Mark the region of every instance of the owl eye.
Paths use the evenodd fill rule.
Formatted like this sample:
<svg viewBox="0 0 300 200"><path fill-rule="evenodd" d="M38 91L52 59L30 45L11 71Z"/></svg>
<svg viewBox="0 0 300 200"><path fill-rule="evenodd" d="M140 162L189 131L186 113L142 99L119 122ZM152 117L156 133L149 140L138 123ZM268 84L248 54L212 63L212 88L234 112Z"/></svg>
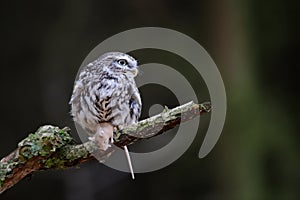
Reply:
<svg viewBox="0 0 300 200"><path fill-rule="evenodd" d="M123 59L119 59L118 61L117 59L117 63L121 65L122 66L127 66L128 64L127 60Z"/></svg>

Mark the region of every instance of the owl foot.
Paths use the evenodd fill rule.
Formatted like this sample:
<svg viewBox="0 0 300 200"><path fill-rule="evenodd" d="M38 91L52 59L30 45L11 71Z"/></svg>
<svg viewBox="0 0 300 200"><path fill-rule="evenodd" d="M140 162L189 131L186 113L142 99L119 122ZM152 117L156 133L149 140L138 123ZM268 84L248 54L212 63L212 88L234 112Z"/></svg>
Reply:
<svg viewBox="0 0 300 200"><path fill-rule="evenodd" d="M109 142L113 143L113 126L109 123L108 123L104 122L106 123L101 123L98 128L96 134L91 137L87 138L90 140L96 143L98 147L102 150L106 151L111 146L109 143Z"/></svg>

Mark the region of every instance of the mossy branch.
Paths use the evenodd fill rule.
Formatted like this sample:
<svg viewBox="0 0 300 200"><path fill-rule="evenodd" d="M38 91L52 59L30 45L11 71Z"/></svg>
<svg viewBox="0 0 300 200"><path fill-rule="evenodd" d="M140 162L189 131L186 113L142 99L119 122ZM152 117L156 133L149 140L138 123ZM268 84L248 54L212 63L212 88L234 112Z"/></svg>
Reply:
<svg viewBox="0 0 300 200"><path fill-rule="evenodd" d="M95 158L89 153L92 152L97 151L97 156L101 155L103 162L112 152L114 148L111 148L106 151L97 150L97 148L93 142L88 142L81 144L76 144L69 134L69 128L65 128L61 129L50 125L46 125L39 128L35 133L31 134L20 142L17 149L0 161L0 194L15 184L28 175L38 170L57 169L61 169L74 166ZM120 147L131 144L136 141L145 138L149 138L160 134L170 129L183 122L193 119L201 114L210 112L211 108L211 103L196 104L191 102L172 109L165 108L163 112L157 115L141 121L136 124L126 128L120 132L116 132L114 135L115 145Z"/></svg>

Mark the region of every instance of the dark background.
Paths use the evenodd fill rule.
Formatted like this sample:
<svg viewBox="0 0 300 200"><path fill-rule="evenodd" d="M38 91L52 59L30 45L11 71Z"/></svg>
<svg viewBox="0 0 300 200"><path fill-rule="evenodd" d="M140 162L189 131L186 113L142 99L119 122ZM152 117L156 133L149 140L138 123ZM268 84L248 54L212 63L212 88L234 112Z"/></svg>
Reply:
<svg viewBox="0 0 300 200"><path fill-rule="evenodd" d="M2 200L19 199L43 199L70 200L83 199L87 200L102 199L228 199L244 200L253 199L300 199L300 179L299 138L299 80L297 70L300 44L299 35L299 5L293 0L279 1L238 0L182 1L161 0L143 1L138 0L116 1L100 1L42 0L44 1L4 1L0 2L1 48L1 64L0 81L1 99L0 103L1 117L0 156L3 157L15 149L18 141L44 124L53 124L61 127L68 126L72 128L74 137L77 137L69 112L68 103L77 71L85 56L98 44L105 39L119 32L138 27L149 26L165 27L179 31L190 36L202 45L209 53L217 64L224 80L228 101L228 109L225 127L219 141L211 153L203 159L198 159L197 154L210 117L204 117L198 136L189 149L183 156L171 165L161 170L144 174L137 174L137 179L132 181L128 174L114 170L96 162L85 163L78 168L66 170L38 172L30 178L24 180L0 196ZM167 55L162 60L160 52L146 52L135 52L141 62L157 60L176 67L175 56ZM141 93L149 95L148 100L160 98L162 102L166 101L170 105L177 103L171 95L165 98L159 97L158 93L145 90ZM195 90L203 90L205 95L201 96L200 100L208 99L205 84ZM186 77L193 79L193 72L186 67Z"/></svg>

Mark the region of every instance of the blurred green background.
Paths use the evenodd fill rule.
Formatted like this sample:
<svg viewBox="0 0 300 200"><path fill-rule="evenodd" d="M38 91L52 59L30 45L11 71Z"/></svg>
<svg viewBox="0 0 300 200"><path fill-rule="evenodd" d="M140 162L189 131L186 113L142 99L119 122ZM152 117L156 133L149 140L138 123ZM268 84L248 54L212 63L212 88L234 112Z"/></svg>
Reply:
<svg viewBox="0 0 300 200"><path fill-rule="evenodd" d="M282 200L300 199L300 186L299 111L298 66L298 56L300 47L299 14L299 2L291 0L281 1L236 0L184 1L158 0L146 1L136 0L94 1L45 0L41 1L2 1L0 6L1 42L1 70L0 74L1 112L0 157L5 156L16 148L16 144L29 133L35 131L40 125L49 124L72 127L74 137L78 137L69 114L69 107L68 103L77 71L85 56L98 44L105 39L119 32L138 27L151 26L170 28L188 35L198 42L207 50L218 66L224 80L227 94L228 108L224 130L217 144L211 153L203 159L196 157L209 121L209 116L204 116L200 124L201 128L195 141L185 154L171 165L161 170L144 174L138 174L133 182L128 174L116 171L94 161L81 165L79 169L39 172L21 182L0 196L1 200L20 199L92 200L101 199L150 199L202 199L255 200L259 199ZM133 54L142 62L160 61L176 68L181 63L176 56L150 50ZM200 81L203 85L195 89L201 100L209 99L204 81L196 79L190 67L185 67L185 76L193 83ZM144 90L141 95L148 95L147 100L159 98L157 92ZM171 96L161 100L172 106L177 103ZM143 109L143 116L147 116L148 111Z"/></svg>

